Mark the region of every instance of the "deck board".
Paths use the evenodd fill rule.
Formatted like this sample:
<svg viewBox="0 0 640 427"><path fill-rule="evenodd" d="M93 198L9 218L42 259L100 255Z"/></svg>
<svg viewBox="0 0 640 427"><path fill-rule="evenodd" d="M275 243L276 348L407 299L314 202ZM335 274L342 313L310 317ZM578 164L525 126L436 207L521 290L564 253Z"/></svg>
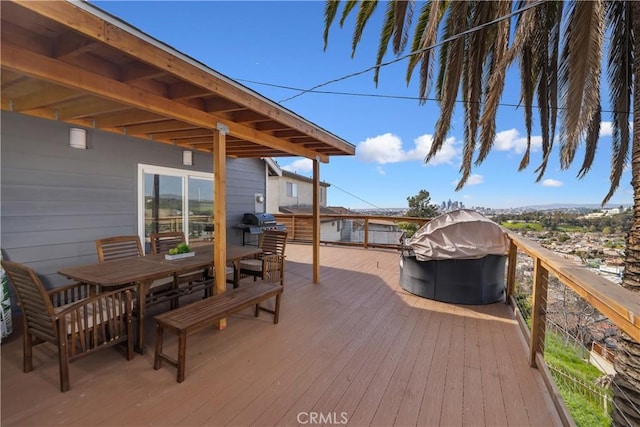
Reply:
<svg viewBox="0 0 640 427"><path fill-rule="evenodd" d="M111 348L70 364L71 391L59 393L56 350L47 343L34 348L34 372L23 374L20 330L2 343L1 418L2 426L34 426L64 424L73 426L106 425L297 425L310 422L309 416L318 416L316 424L339 424L345 416L349 425L416 426L447 425L561 425L538 371L529 366L522 336L507 306L501 303L482 306L465 306L440 303L410 295L398 286L399 260L398 252L352 248L321 247L321 283L312 284L311 246L291 244L287 247L287 274L279 325L274 325L267 314L255 319L249 309L229 318L226 330L206 329L188 338L185 383L175 382L176 370L166 364L158 371L153 370L153 314L164 308L159 306L150 311L146 325L147 352L127 362L121 354ZM171 335L165 337L165 350L173 355L178 341ZM242 280L241 285L250 286L251 278Z"/></svg>

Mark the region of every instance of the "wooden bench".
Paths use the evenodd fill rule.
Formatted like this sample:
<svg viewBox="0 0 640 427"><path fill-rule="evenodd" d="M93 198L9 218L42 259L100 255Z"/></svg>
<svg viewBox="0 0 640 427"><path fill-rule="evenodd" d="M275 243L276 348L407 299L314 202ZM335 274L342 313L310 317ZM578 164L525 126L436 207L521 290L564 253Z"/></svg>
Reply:
<svg viewBox="0 0 640 427"><path fill-rule="evenodd" d="M258 317L261 310L274 315L274 324L278 324L281 294L283 289L279 284L267 283L256 283L229 290L225 292L155 316L156 326L156 340L154 364L154 369L159 370L163 360L177 368L177 382L181 384L185 380L186 341L188 336L210 326L214 326L218 321L251 306L255 306L255 316ZM165 330L178 335L178 355L177 360L172 358L163 352L163 334ZM261 307L260 303L272 297L276 297L274 310Z"/></svg>

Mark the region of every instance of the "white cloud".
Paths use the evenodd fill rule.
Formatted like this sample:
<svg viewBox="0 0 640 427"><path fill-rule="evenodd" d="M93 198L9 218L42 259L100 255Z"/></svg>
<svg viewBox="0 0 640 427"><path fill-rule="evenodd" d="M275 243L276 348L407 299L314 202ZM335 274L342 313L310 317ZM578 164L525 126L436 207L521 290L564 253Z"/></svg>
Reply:
<svg viewBox="0 0 640 427"><path fill-rule="evenodd" d="M386 173L385 171L381 166L377 166L376 168L377 172L381 175L386 175Z"/></svg>
<svg viewBox="0 0 640 427"><path fill-rule="evenodd" d="M482 175L476 174L470 174L465 184L465 188L467 186L477 185L480 184L484 182L484 178ZM452 181L452 184L457 186L459 182L459 179L455 179L457 180Z"/></svg>
<svg viewBox="0 0 640 427"><path fill-rule="evenodd" d="M613 132L613 123L609 121L602 121L600 125L600 136L612 136ZM629 132L633 132L633 122L631 121L627 124L629 124Z"/></svg>
<svg viewBox="0 0 640 427"><path fill-rule="evenodd" d="M367 162L375 162L380 164L395 163L404 160L404 154L401 141L399 137L390 133L386 133L372 138L368 138L364 141L359 143L356 152L358 157Z"/></svg>
<svg viewBox="0 0 640 427"><path fill-rule="evenodd" d="M306 158L298 159L294 161L290 164L282 167L282 169L291 172L298 173L305 172L309 172L313 170L313 160Z"/></svg>
<svg viewBox="0 0 640 427"><path fill-rule="evenodd" d="M432 157L428 163L428 165L451 164L459 155L459 150L454 137L448 137L445 141L439 151ZM425 134L415 139L414 142L416 148L407 152L407 156L412 159L417 158L424 160L431 148L433 141L433 137L429 134Z"/></svg>
<svg viewBox="0 0 640 427"><path fill-rule="evenodd" d="M544 179L546 180L542 181L542 185L546 187L559 187L564 185L564 183L560 181L552 179Z"/></svg>
<svg viewBox="0 0 640 427"><path fill-rule="evenodd" d="M363 160L369 162L375 162L380 164L395 163L406 161L424 161L424 160L431 148L433 141L432 135L427 134L420 136L414 140L414 148L407 151L403 149L401 139L397 136L389 133L369 138L358 144L356 152L358 157ZM459 151L454 137L449 137L445 142L437 154L430 160L429 165L436 165L446 163L452 163L455 158L459 156Z"/></svg>
<svg viewBox="0 0 640 427"><path fill-rule="evenodd" d="M525 152L527 145L527 140L526 136L521 136L517 129L510 129L496 133L496 135L493 148L499 151L513 151L518 154L521 154ZM542 136L531 136L531 151L534 152L539 150L542 144Z"/></svg>
<svg viewBox="0 0 640 427"><path fill-rule="evenodd" d="M482 175L476 174L471 174L468 179L466 185L476 185L480 184L484 182L484 178Z"/></svg>
<svg viewBox="0 0 640 427"><path fill-rule="evenodd" d="M608 121L605 121L600 123L600 136L612 136L612 132L613 130L612 126L612 122Z"/></svg>

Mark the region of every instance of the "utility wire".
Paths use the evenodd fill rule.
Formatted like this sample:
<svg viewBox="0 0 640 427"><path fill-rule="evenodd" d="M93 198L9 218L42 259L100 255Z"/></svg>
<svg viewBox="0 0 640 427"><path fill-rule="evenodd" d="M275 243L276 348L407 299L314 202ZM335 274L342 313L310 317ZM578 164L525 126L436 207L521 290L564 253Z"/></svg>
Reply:
<svg viewBox="0 0 640 427"><path fill-rule="evenodd" d="M385 209L383 208L378 206L359 197L339 187L333 183L328 183L333 187L361 201L378 209Z"/></svg>
<svg viewBox="0 0 640 427"><path fill-rule="evenodd" d="M471 33L482 30L497 23L510 18L532 8L536 7L544 2L544 0L540 0L529 4L508 14L454 35L430 46L411 52L408 54L387 62L372 66L360 71L334 79L328 81L314 86L310 89L304 90L297 94L279 101L279 103L283 103L298 97L321 87L353 77L364 74L370 71L390 65L408 58L416 54L431 50L444 44L461 38Z"/></svg>
<svg viewBox="0 0 640 427"><path fill-rule="evenodd" d="M423 99L427 101L433 101L438 102L441 100L437 98L422 98L415 96L370 93L352 92L314 90L310 90L305 91L309 93L346 96L390 99L409 100L419 100ZM266 86L295 91L304 91L304 89L290 86L256 81L252 80L234 78L234 80L251 84ZM498 106L519 108L522 104L518 103L499 102ZM467 104L474 103L481 104L481 101L476 101L456 100L455 103ZM567 107L546 107L551 110L565 110ZM606 113L616 113L621 111L613 110L608 110L602 109L601 112ZM536 109L543 108L536 105L531 106Z"/></svg>

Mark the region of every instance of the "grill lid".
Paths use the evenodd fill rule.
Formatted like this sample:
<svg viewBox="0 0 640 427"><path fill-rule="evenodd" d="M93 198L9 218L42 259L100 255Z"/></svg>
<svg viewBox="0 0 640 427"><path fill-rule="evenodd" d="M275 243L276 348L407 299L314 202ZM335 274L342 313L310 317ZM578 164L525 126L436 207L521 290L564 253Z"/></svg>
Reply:
<svg viewBox="0 0 640 427"><path fill-rule="evenodd" d="M245 213L243 216L243 224L247 225L258 226L276 225L276 219L272 214L268 213Z"/></svg>

